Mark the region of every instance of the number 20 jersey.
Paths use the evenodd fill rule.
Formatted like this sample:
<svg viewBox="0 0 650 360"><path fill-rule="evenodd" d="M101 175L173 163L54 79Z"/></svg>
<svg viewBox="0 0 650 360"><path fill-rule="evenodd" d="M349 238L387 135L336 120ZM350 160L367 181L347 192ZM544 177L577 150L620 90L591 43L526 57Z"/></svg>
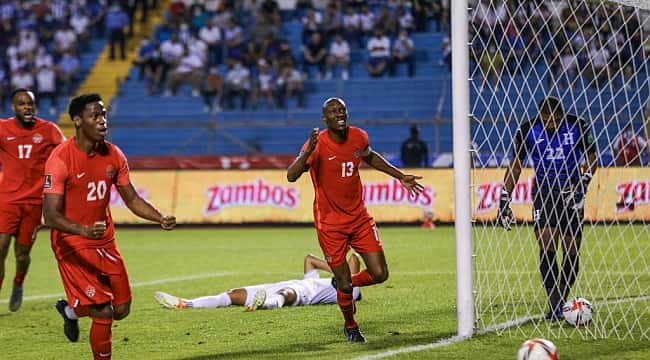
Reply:
<svg viewBox="0 0 650 360"><path fill-rule="evenodd" d="M51 236L53 250L59 259L71 251L84 248L103 248L114 247L114 226L111 216L109 207L111 188L114 184L118 186L128 185L130 181L128 165L125 156L117 146L107 143L108 151L107 155L101 155L97 153L90 155L78 148L73 137L55 148L45 166L45 176L44 193L62 195L64 203L63 215L74 223L89 226L98 221L106 221L107 227L103 239L93 240L77 235L69 234L53 229Z"/></svg>

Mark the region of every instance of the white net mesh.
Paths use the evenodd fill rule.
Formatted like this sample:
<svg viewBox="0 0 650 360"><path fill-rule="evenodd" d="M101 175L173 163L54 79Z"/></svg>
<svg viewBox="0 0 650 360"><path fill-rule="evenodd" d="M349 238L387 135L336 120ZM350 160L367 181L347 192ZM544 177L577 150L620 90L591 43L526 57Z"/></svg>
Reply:
<svg viewBox="0 0 650 360"><path fill-rule="evenodd" d="M519 1L482 0L470 2L470 39L472 136L475 152L472 185L475 214L474 236L477 324L478 330L493 329L513 335L558 337L563 336L629 338L650 338L650 233L646 224L650 219L650 177L644 140L650 127L649 83L650 75L650 14L648 1ZM548 94L560 98L565 110L588 122L596 141L599 167L587 193L579 272L568 298L579 296L588 299L594 306L593 321L585 328L576 329L557 322L545 322L542 317L549 310L540 272L539 250L531 221L534 177L530 159L521 164L524 168L512 196L512 206L519 224L507 233L495 221L505 169L512 156L512 140L519 125L536 116L538 104ZM563 253L558 250L557 261L561 272Z"/></svg>

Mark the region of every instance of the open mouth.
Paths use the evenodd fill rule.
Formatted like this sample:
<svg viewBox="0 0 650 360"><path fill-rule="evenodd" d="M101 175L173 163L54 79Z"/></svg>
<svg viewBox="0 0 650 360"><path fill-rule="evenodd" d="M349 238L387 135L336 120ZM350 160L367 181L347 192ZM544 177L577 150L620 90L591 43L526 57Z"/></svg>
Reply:
<svg viewBox="0 0 650 360"><path fill-rule="evenodd" d="M106 127L102 127L97 129L100 135L105 136L107 135L108 131L108 130Z"/></svg>
<svg viewBox="0 0 650 360"><path fill-rule="evenodd" d="M32 122L36 119L34 119L34 114L32 113L24 113L23 116L24 121Z"/></svg>

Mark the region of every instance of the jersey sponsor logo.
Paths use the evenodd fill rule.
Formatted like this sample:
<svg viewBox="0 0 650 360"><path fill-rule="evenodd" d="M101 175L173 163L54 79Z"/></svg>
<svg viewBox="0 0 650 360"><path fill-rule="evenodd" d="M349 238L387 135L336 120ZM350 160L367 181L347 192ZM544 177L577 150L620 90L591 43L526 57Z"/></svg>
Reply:
<svg viewBox="0 0 650 360"><path fill-rule="evenodd" d="M504 183L498 182L483 183L476 187L476 195L478 199L475 211L478 214L488 212L497 209L499 204L501 192ZM531 176L524 180L517 183L513 191L511 201L512 204L533 204L533 198L532 191L534 184L534 177Z"/></svg>
<svg viewBox="0 0 650 360"><path fill-rule="evenodd" d="M41 134L37 133L33 135L32 138L33 143L38 144L42 143L44 139L44 138Z"/></svg>
<svg viewBox="0 0 650 360"><path fill-rule="evenodd" d="M16 139L16 137L14 136L8 136L10 137L6 137L7 142L8 141L12 141Z"/></svg>
<svg viewBox="0 0 650 360"><path fill-rule="evenodd" d="M207 215L211 215L216 214L226 207L243 206L255 207L260 206L270 206L280 208L287 208L292 209L296 207L298 202L298 187L271 184L267 183L264 179L257 179L250 183L230 184L219 184L207 188L207 202L204 212Z"/></svg>
<svg viewBox="0 0 650 360"><path fill-rule="evenodd" d="M83 173L80 173L76 175L77 179L78 179L82 178L85 174L85 172L81 172Z"/></svg>
<svg viewBox="0 0 650 360"><path fill-rule="evenodd" d="M91 298L95 296L96 290L93 286L89 285L85 288L85 290L84 291L87 296Z"/></svg>
<svg viewBox="0 0 650 360"><path fill-rule="evenodd" d="M376 183L367 183L363 185L363 200L366 205L401 205L403 204L428 210L433 209L435 194L435 189L431 186L425 186L423 191L419 194L414 196L409 194L409 191L401 185L399 181L395 179Z"/></svg>
<svg viewBox="0 0 650 360"><path fill-rule="evenodd" d="M52 186L52 175L48 174L45 175L44 185L44 189L50 189Z"/></svg>
<svg viewBox="0 0 650 360"><path fill-rule="evenodd" d="M640 181L634 180L617 184L617 190L619 197L616 206L616 213L624 213L633 212L638 205L650 203L650 180Z"/></svg>

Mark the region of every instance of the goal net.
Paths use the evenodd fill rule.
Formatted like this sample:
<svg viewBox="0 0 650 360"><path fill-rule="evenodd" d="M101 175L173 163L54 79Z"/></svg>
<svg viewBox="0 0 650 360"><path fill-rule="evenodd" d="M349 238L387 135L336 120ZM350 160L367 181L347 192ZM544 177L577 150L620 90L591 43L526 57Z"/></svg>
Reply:
<svg viewBox="0 0 650 360"><path fill-rule="evenodd" d="M473 162L472 180L476 323L478 332L491 330L517 336L608 338L650 338L650 234L647 224L650 219L650 174L644 140L649 136L650 12L647 1L523 1L477 0L469 1L470 107ZM534 174L530 157L522 163L523 170L512 194L512 206L517 222L511 231L506 231L497 224L496 217L505 170L512 159L512 142L518 125L536 116L539 102L548 95L559 97L566 112L577 116L587 122L595 139L599 166L587 192L579 271L568 298L583 297L593 303L593 319L587 327L577 328L558 322L543 321L549 309L540 271L540 253L532 223ZM563 253L558 243L557 264L561 275ZM557 211L564 211L557 198Z"/></svg>

